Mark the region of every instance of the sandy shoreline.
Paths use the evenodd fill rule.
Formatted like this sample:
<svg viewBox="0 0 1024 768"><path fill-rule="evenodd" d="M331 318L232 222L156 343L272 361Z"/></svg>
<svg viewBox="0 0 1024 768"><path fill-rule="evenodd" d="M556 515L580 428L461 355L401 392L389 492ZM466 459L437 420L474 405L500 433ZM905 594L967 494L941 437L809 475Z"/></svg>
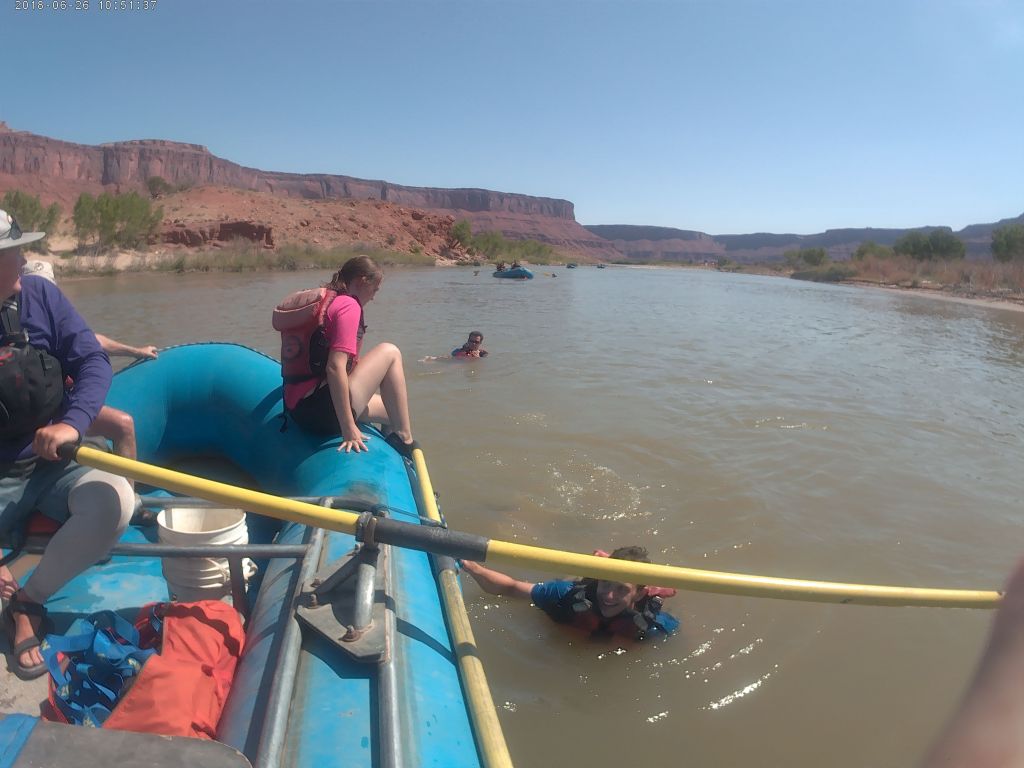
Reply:
<svg viewBox="0 0 1024 768"><path fill-rule="evenodd" d="M876 282L852 279L830 284L878 290L951 302L1018 312L1024 312L1024 296L1017 298L1009 298L997 296L965 296L937 288L914 288L882 284ZM736 274L755 274L768 277L789 278L789 274L774 274L767 272L740 272ZM674 268L693 269L705 271L719 271L712 267L681 265L670 265ZM630 269L659 269L661 265L613 265Z"/></svg>
<svg viewBox="0 0 1024 768"><path fill-rule="evenodd" d="M964 296L937 289L921 288L910 288L882 285L852 280L842 282L853 287L900 293L911 296L920 296L943 301L987 307L1018 312L1024 312L1024 299L1012 299L996 297L972 296Z"/></svg>

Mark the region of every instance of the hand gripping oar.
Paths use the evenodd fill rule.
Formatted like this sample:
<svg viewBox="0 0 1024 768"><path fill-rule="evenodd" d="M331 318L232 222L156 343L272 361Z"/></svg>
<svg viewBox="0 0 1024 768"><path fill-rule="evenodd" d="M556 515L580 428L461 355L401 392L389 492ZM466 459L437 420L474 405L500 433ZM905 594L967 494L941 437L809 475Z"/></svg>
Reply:
<svg viewBox="0 0 1024 768"><path fill-rule="evenodd" d="M740 574L619 560L507 542L433 526L425 526L341 510L330 510L316 505L241 488L109 454L95 449L68 444L60 448L60 455L83 464L171 490L277 518L353 534L359 541L371 537L376 541L462 559L509 564L557 574L571 573L595 578L730 595L859 605L994 608L1000 603L1001 591L922 588L843 583Z"/></svg>

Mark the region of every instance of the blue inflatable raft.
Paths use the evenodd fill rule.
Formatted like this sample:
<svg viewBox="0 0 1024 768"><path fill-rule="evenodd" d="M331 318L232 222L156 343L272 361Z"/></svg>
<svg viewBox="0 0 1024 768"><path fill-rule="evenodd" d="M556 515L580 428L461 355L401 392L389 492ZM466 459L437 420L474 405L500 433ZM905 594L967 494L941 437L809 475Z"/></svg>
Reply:
<svg viewBox="0 0 1024 768"><path fill-rule="evenodd" d="M519 279L523 280L528 279L533 279L534 275L530 270L522 267L517 267L515 268L492 272L492 276L496 278L513 279Z"/></svg>
<svg viewBox="0 0 1024 768"><path fill-rule="evenodd" d="M90 764L229 767L432 766L447 768L510 765L487 688L478 665L451 560L410 549L356 542L354 536L248 513L249 552L260 572L246 590L240 577L233 578L235 605L247 618L245 647L214 742L55 725L25 714L0 715L0 766L77 766ZM368 453L339 454L337 437L322 441L292 424L282 433L280 363L241 345L210 343L164 349L157 360L135 364L116 375L107 403L134 415L140 461L281 496L320 500L320 504L423 526L437 513L421 453L417 454L420 471L400 456L368 425ZM169 598L159 556L137 556L156 540L155 530L131 527L108 562L94 566L64 587L49 603L59 634L76 618L107 608L132 619L141 605ZM149 506L170 506L166 493L139 485ZM241 553L228 560L240 567ZM176 499L174 505L202 502Z"/></svg>

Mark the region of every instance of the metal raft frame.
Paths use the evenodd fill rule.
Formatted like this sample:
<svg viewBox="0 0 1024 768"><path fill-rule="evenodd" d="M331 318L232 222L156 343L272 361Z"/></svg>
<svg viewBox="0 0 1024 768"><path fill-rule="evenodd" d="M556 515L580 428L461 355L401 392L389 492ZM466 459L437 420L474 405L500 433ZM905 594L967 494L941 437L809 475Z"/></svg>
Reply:
<svg viewBox="0 0 1024 768"><path fill-rule="evenodd" d="M177 558L222 558L228 560L233 606L248 620L251 611L245 587L242 563L244 558L272 559L279 558L300 561L299 573L290 599L293 610L282 629L282 639L274 665L254 765L258 768L279 768L303 639L299 619L357 661L378 666L379 684L378 734L379 764L383 768L396 768L402 764L397 677L391 652L394 645L395 620L391 584L389 545L376 543L372 534L377 520L386 516L387 507L349 498L323 497L288 497L329 508L361 511L362 524L357 546L345 556L317 571L325 537L324 529L307 526L303 544L267 544L187 546L156 543L120 543L111 548L110 556ZM194 496L144 499L145 508L188 507L214 507L220 505ZM49 540L46 536L32 535L26 538L18 553L42 554Z"/></svg>

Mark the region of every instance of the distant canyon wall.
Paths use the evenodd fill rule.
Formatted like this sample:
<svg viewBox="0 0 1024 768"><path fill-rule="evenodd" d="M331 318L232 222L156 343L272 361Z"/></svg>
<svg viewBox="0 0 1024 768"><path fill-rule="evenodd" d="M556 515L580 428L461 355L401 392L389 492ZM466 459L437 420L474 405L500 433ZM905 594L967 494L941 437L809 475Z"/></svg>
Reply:
<svg viewBox="0 0 1024 768"><path fill-rule="evenodd" d="M573 204L567 200L485 190L413 187L340 175L281 173L250 168L216 157L201 145L159 140L138 140L99 145L82 145L10 129L0 121L0 192L15 188L39 195L46 203L59 201L68 213L81 192L144 190L146 179L157 175L173 185L213 185L268 193L282 197L308 200L349 199L380 200L401 206L448 214L471 221L474 231L496 231L511 239L534 239L569 253L602 260L700 262L725 258L741 262L781 261L786 250L824 246L832 259L848 258L865 239L889 246L910 229L838 229L810 235L782 234L716 235L664 227L607 225L583 227L575 219ZM1008 222L1024 223L1024 216L990 224L972 225L956 233L965 242L969 258L989 258L992 229Z"/></svg>
<svg viewBox="0 0 1024 768"><path fill-rule="evenodd" d="M125 141L95 146L71 143L24 132L14 132L0 124L0 173L15 176L32 175L68 181L78 187L93 184L97 187L143 188L148 177L159 176L173 185L219 185L306 199L352 198L383 200L408 207L483 212L498 212L575 221L573 205L570 201L477 189L449 189L412 187L339 175L279 173L250 168L216 157L203 146L162 140Z"/></svg>
<svg viewBox="0 0 1024 768"><path fill-rule="evenodd" d="M587 231L607 241L629 259L641 261L653 260L690 263L713 261L723 258L742 263L759 263L781 261L787 251L809 248L824 248L832 260L842 260L850 258L862 242L871 241L881 245L891 246L900 238L912 231L928 232L937 228L932 226L908 229L844 228L806 235L763 233L736 235L712 235L701 232L663 227L624 225L595 225L584 227ZM1008 224L1024 224L1023 216L986 224L973 224L953 233L964 242L968 258L981 260L991 258L991 242L993 229Z"/></svg>

